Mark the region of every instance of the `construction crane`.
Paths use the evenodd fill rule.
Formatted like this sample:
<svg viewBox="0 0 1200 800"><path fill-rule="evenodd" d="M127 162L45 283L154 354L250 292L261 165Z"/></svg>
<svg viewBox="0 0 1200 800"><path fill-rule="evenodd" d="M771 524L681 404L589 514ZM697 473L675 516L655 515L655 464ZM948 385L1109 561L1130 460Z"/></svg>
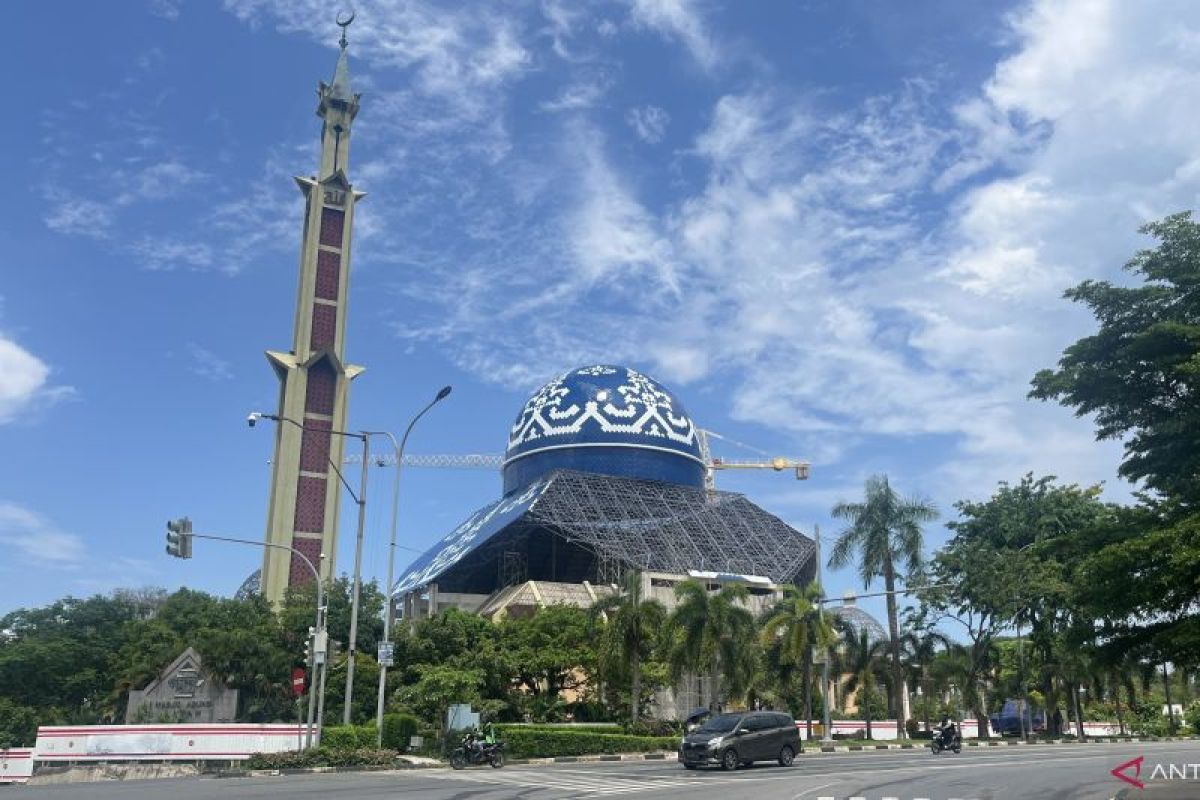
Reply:
<svg viewBox="0 0 1200 800"><path fill-rule="evenodd" d="M498 470L502 467L503 456L498 454L405 454L402 460L405 467L413 467L475 469ZM394 466L396 462L395 452L371 456L376 466ZM344 464L361 464L361 455L354 454L345 456Z"/></svg>
<svg viewBox="0 0 1200 800"><path fill-rule="evenodd" d="M715 491L714 471L740 469L767 469L779 472L791 469L799 481L809 478L811 464L807 461L770 455L766 452L705 429L697 429L701 456L707 466L705 477L705 487L710 491ZM499 454L405 454L402 465L411 467L499 470L503 464L503 456ZM712 455L709 441L712 437L761 455L763 459L728 459ZM393 452L372 457L377 466L393 466L397 460ZM346 464L361 464L361 455L348 455L345 459Z"/></svg>
<svg viewBox="0 0 1200 800"><path fill-rule="evenodd" d="M715 471L734 469L770 469L775 471L794 470L797 480L807 480L810 475L810 462L776 456L771 456L766 452L706 429L698 429L698 438L702 458L708 466L705 476L705 486L708 491L715 491ZM712 456L709 438L715 438L764 456L764 459L752 460L732 460Z"/></svg>

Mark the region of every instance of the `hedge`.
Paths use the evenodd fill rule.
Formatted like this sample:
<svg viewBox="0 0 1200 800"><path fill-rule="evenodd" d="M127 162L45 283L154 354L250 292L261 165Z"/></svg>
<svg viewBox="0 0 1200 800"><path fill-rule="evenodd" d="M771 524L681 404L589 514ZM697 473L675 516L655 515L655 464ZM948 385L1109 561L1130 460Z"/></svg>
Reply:
<svg viewBox="0 0 1200 800"><path fill-rule="evenodd" d="M367 748L374 749L377 745L377 732L374 725L352 725L348 726L328 726L322 730L321 744L323 748L334 750L350 750L360 748Z"/></svg>
<svg viewBox="0 0 1200 800"><path fill-rule="evenodd" d="M512 758L527 758L627 753L677 749L680 739L676 737L654 737L604 733L538 729L509 728L500 736L505 745L505 753Z"/></svg>
<svg viewBox="0 0 1200 800"><path fill-rule="evenodd" d="M621 725L615 723L606 725L602 724L560 725L540 723L523 724L517 723L498 723L495 727L498 733L502 734L511 731L541 731L579 733L590 733L612 735L625 733Z"/></svg>
<svg viewBox="0 0 1200 800"><path fill-rule="evenodd" d="M324 746L315 750L291 752L256 753L244 762L244 768L252 770L269 769L289 769L325 766L343 767L348 766L393 766L396 756L393 751L370 748L328 748Z"/></svg>
<svg viewBox="0 0 1200 800"><path fill-rule="evenodd" d="M412 736L417 735L421 722L413 715L401 713L394 714L385 714L383 718L382 743L384 747L396 750L408 750Z"/></svg>

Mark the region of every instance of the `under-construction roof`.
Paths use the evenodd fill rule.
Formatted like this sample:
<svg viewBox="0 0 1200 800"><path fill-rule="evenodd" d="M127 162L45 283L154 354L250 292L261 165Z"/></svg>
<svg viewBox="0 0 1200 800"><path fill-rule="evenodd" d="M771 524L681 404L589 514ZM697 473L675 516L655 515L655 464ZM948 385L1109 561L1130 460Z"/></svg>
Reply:
<svg viewBox="0 0 1200 800"><path fill-rule="evenodd" d="M557 580L594 580L596 575L581 577L588 563L614 562L637 569L685 575L693 570L767 577L776 583L807 582L815 569L813 541L739 494L721 491L711 492L677 484L564 470L554 473L479 510L411 565L396 586L402 594L471 569L475 575L493 575L502 553L521 550L532 558L545 558L547 549L562 547L550 560L563 563L558 575L527 575L531 578Z"/></svg>

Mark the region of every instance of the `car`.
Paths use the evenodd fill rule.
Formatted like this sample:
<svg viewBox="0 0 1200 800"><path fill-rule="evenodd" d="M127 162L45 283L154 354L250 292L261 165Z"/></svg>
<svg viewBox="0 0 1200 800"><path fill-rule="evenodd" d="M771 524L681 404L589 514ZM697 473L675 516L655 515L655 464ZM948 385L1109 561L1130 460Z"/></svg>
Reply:
<svg viewBox="0 0 1200 800"><path fill-rule="evenodd" d="M798 726L789 714L771 711L750 711L737 713L724 713L709 718L704 724L690 732L683 738L678 753L678 760L686 769L695 769L701 766L715 765L732 771L740 766L748 766L757 761L775 761L784 766L791 766L796 755L803 751Z"/></svg>
<svg viewBox="0 0 1200 800"><path fill-rule="evenodd" d="M991 715L989 719L992 731L996 734L1002 736L1008 735L1017 736L1021 735L1022 729L1019 709L1023 707L1023 703L1018 700L1008 699L999 713ZM1025 727L1028 732L1033 733L1045 731L1045 712L1041 710L1033 710L1027 708L1025 714Z"/></svg>

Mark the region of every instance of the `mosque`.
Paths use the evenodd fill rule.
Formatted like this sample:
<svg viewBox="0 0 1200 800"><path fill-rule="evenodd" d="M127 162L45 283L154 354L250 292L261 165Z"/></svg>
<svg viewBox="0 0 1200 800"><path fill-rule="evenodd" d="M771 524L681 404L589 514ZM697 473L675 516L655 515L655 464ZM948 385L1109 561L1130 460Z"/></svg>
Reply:
<svg viewBox="0 0 1200 800"><path fill-rule="evenodd" d="M713 466L700 431L678 397L655 379L625 366L588 365L555 378L529 397L510 430L502 467L503 495L475 512L408 567L395 586L392 603L402 617L412 621L453 607L497 619L560 603L587 606L615 590L625 572L639 573L644 596L673 607L677 583L694 578L713 590L734 582L748 587L750 611L758 614L781 596L782 585L811 582L816 569L814 541L740 494L716 490L709 481ZM321 156L315 173L295 178L305 203L292 348L265 353L280 385L276 435L262 572L244 587L280 604L288 588L313 579L300 556L317 565L323 580L334 575L341 488L333 465L343 462L350 385L365 369L348 361L345 346L354 210L365 194L350 183L349 146L362 95L352 90L345 32L352 15L341 24L340 52L331 82L318 84L316 115L321 119ZM663 716L712 701L698 681L659 700Z"/></svg>

